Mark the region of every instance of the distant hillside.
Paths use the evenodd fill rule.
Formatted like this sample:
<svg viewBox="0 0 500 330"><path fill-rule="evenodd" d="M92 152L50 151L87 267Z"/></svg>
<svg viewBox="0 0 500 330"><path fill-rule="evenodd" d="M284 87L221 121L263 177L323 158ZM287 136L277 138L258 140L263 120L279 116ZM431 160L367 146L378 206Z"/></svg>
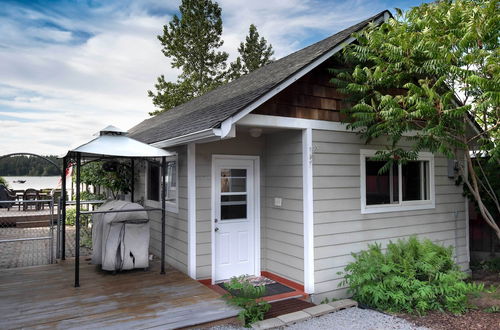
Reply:
<svg viewBox="0 0 500 330"><path fill-rule="evenodd" d="M41 158L30 156L14 156L12 157L0 159L0 176L56 176L60 174L56 168L52 164ZM44 156L62 167L62 160L57 158L56 156L51 155L49 156Z"/></svg>

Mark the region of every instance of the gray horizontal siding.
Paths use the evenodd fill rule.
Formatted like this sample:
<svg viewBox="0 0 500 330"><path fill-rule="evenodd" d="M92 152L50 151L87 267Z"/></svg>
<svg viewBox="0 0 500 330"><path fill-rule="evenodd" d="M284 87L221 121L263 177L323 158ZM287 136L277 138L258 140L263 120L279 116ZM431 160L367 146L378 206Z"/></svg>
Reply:
<svg viewBox="0 0 500 330"><path fill-rule="evenodd" d="M179 171L178 192L179 213L166 212L166 235L165 242L166 259L167 263L183 272L187 272L187 178L186 147L181 147L169 150L178 152L178 167ZM134 197L136 201L143 201L146 206L157 207L161 206L159 202L149 201L146 198L146 176L147 166L146 161L142 161L136 164ZM157 211L153 212L149 212L151 233L149 248L151 253L158 257L161 255L161 212Z"/></svg>
<svg viewBox="0 0 500 330"><path fill-rule="evenodd" d="M302 161L302 140L301 131L288 131L266 135L265 162L265 174L266 172L264 223L266 234L265 247L266 270L273 273L300 283L304 282L303 221ZM282 207L274 207L275 197L282 198Z"/></svg>
<svg viewBox="0 0 500 330"><path fill-rule="evenodd" d="M178 152L178 198L179 212L175 213L166 211L166 235L165 240L166 260L168 264L187 274L187 249L188 251L187 234L187 151L186 146L168 150ZM161 253L161 212L160 211L150 212L151 228L150 252L159 257ZM141 195L144 200L146 183L142 182L139 186L141 190ZM158 202L149 201L145 200L145 205L155 207L159 206ZM145 175L142 175L141 181L145 181ZM143 174L148 169L144 166Z"/></svg>
<svg viewBox="0 0 500 330"><path fill-rule="evenodd" d="M202 279L211 278L212 273L211 234L211 213L212 155L216 154L237 155L245 155L262 156L265 142L264 137L256 138L250 137L248 133L238 132L238 136L232 139L202 144L197 144L196 149L196 228L197 232L196 237L196 258L197 278ZM263 187L264 179L262 165L261 163L261 192L262 198L261 205L264 205L264 191ZM261 237L265 237L265 231L262 229ZM264 250L264 242L261 242L261 250ZM261 260L263 266L266 260Z"/></svg>
<svg viewBox="0 0 500 330"><path fill-rule="evenodd" d="M366 146L355 133L313 130L314 157L313 155L314 207L315 296L314 300L319 301L325 297L341 297L346 295L346 289L338 286L342 277L336 274L353 260L351 253L363 250L370 244L376 242L386 246L389 241L414 235L427 238L446 246L454 246L456 260L464 269L468 268L466 245L465 212L465 204L460 187L455 186L455 182L447 177L447 160L444 156L435 155L435 179L436 207L432 209L398 212L391 212L372 214L360 214L360 149L383 149L383 141L379 139Z"/></svg>

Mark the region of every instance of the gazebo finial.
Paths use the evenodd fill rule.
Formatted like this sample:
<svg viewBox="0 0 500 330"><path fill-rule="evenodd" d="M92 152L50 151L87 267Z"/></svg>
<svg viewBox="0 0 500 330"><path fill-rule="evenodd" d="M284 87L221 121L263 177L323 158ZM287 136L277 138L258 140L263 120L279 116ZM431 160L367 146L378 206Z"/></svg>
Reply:
<svg viewBox="0 0 500 330"><path fill-rule="evenodd" d="M100 130L99 133L100 136L107 135L125 135L129 134L125 131L117 127L112 125L108 125L108 126Z"/></svg>

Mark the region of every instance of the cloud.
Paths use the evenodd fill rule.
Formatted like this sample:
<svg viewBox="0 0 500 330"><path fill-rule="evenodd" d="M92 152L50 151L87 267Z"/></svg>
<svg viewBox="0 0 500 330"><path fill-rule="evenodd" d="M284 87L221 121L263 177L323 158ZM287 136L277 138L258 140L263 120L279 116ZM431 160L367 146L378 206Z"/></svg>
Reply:
<svg viewBox="0 0 500 330"><path fill-rule="evenodd" d="M24 151L45 154L62 153L76 141L89 137L101 128L110 124L127 129L148 117L147 113L154 109L146 91L153 88L157 77L161 74L174 81L179 71L171 68L168 60L161 54L161 46L156 37L178 8L179 1L146 0L142 1L48 1L8 2L4 3L0 17L0 70L2 78L0 85L0 125L2 132L0 143L0 154ZM324 1L312 0L266 1L221 0L224 24L224 49L230 53L230 59L234 59L240 42L247 35L249 24L256 24L261 35L272 43L278 58L334 33L385 8L383 3L375 1Z"/></svg>

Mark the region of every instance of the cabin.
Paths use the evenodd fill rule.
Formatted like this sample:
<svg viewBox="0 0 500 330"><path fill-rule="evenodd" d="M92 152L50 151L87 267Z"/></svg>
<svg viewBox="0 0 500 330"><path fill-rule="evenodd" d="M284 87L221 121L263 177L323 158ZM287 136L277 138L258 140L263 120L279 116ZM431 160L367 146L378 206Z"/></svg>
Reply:
<svg viewBox="0 0 500 330"><path fill-rule="evenodd" d="M396 166L384 175L377 175L381 163L370 159L377 150L384 148L386 142L382 138L367 144L343 124L341 112L346 95L339 93L329 82L330 76L327 69L333 66L332 57L354 40L352 33L362 29L372 22L378 24L390 17L388 10L374 16L166 112L145 120L129 130L129 137L173 153L167 160L166 199L167 217L166 240L166 262L194 279L214 283L244 274L255 275L274 275L296 284L317 304L326 297L339 298L347 295L346 288L339 287L341 278L338 274L352 259L351 253L358 252L374 241L383 244L412 235L428 238L446 246L453 246L456 261L464 271L469 269L468 226L467 202L449 169L449 161L444 155L422 152L418 160L403 166ZM156 163L145 161L136 166L135 199L150 207L160 207L160 168ZM160 218L153 219L150 250L157 255L161 250Z"/></svg>

